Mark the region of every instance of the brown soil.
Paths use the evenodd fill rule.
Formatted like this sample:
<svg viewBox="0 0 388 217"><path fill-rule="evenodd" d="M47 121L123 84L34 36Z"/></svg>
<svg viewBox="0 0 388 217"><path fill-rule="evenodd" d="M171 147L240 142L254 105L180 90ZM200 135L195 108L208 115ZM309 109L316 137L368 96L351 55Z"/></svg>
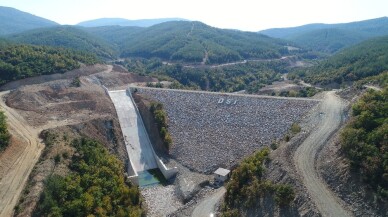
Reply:
<svg viewBox="0 0 388 217"><path fill-rule="evenodd" d="M18 114L17 110L6 106L3 100L3 96L8 92L2 92L0 96L0 104L7 118L8 126L10 132L12 136L11 144L0 156L0 175L0 216L4 216L7 217L12 215L13 209L17 202L24 185L27 181L28 175L31 171L33 166L38 159L43 147L38 137L38 131L28 125L23 117Z"/></svg>
<svg viewBox="0 0 388 217"><path fill-rule="evenodd" d="M302 87L290 81L282 81L280 82L275 82L271 85L268 85L260 89L257 94L261 94L268 95L274 92L276 93L280 93L282 91L290 91L292 90L297 91L301 89L302 89Z"/></svg>

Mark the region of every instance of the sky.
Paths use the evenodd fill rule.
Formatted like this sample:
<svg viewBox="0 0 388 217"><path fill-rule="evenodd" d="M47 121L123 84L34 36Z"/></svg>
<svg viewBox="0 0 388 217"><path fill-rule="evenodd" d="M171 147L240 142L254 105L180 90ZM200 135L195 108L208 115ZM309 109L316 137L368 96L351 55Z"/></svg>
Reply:
<svg viewBox="0 0 388 217"><path fill-rule="evenodd" d="M0 6L6 6L15 8L56 22L62 24L68 24L72 25L83 21L100 18L152 19L153 18L168 18L177 17L192 20L200 21L212 26L221 28L236 29L247 31L257 31L270 28L277 28L297 26L312 23L340 23L356 21L388 16L388 0L264 0L235 0L231 1L225 0L116 0L0 0Z"/></svg>

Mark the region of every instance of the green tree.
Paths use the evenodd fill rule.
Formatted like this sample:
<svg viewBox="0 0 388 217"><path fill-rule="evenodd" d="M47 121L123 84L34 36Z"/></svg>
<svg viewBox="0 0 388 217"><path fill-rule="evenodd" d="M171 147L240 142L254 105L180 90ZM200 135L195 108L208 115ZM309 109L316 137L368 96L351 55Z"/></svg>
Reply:
<svg viewBox="0 0 388 217"><path fill-rule="evenodd" d="M9 132L8 133L6 118L5 114L1 111L0 112L0 152L2 151L9 145L11 136Z"/></svg>

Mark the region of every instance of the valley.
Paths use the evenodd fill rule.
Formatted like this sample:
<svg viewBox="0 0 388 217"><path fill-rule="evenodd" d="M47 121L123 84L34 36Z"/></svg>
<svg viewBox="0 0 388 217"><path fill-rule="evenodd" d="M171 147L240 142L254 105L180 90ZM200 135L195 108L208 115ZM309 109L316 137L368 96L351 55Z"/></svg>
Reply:
<svg viewBox="0 0 388 217"><path fill-rule="evenodd" d="M385 216L388 209L387 106L388 64L388 23L386 17L340 24L310 24L296 27L268 29L257 32L218 28L201 22L178 18L144 19L104 18L81 22L76 25L64 25L14 9L0 6L0 112L4 113L11 140L0 136L0 144L5 147L0 153L0 217L19 216L174 216L185 217L220 216L224 217L241 216ZM228 174L214 174L219 168Z"/></svg>

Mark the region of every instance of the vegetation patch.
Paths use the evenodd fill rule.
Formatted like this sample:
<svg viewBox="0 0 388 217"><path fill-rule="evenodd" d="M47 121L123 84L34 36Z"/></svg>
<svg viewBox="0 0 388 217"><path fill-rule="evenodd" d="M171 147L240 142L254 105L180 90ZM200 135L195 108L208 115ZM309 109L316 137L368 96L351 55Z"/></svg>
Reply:
<svg viewBox="0 0 388 217"><path fill-rule="evenodd" d="M350 48L344 50L312 67L299 69L288 75L289 79L300 77L308 83L320 84L324 85L334 83L341 84L345 82L352 82L360 80L367 77L378 75L388 70L388 36L368 40Z"/></svg>
<svg viewBox="0 0 388 217"><path fill-rule="evenodd" d="M64 177L57 175L52 175L46 180L46 184L39 203L34 213L34 216L145 216L142 209L140 196L138 188L125 182L125 178L123 174L123 165L117 158L112 155L99 143L88 139L83 138L73 140L72 145L77 151L72 160L70 166L72 173Z"/></svg>
<svg viewBox="0 0 388 217"><path fill-rule="evenodd" d="M0 84L12 81L35 76L52 74L57 73L62 73L81 67L80 62L90 65L99 62L95 56L83 53L76 52L60 48L54 48L38 46L20 45L9 45L11 46L0 47Z"/></svg>
<svg viewBox="0 0 388 217"><path fill-rule="evenodd" d="M178 89L193 89L220 92L233 92L245 90L249 93L254 93L264 86L281 79L282 73L288 72L288 63L284 61L251 62L220 67L198 67L194 68L186 67L180 64L163 65L160 59L155 58L150 60L142 59L129 59L121 63L130 71L142 75L146 75L154 77L160 80L168 80L172 82L169 88Z"/></svg>
<svg viewBox="0 0 388 217"><path fill-rule="evenodd" d="M152 102L150 108L150 110L153 115L154 119L156 122L161 138L166 149L168 152L172 144L172 139L170 134L168 131L167 114L163 108L163 104L162 104L158 102Z"/></svg>
<svg viewBox="0 0 388 217"><path fill-rule="evenodd" d="M272 92L272 96L290 97L311 97L315 95L320 92L322 91L314 87L303 87L302 89L298 90L285 90L278 92Z"/></svg>
<svg viewBox="0 0 388 217"><path fill-rule="evenodd" d="M230 181L227 183L226 188L227 189L224 203L222 206L222 216L240 216L246 211L256 209L261 206L261 201L266 197L272 197L279 206L287 206L294 200L295 192L291 186L282 184L275 184L263 178L263 175L265 171L263 164L269 160L269 154L270 152L268 148L264 148L244 160L237 168L233 170Z"/></svg>
<svg viewBox="0 0 388 217"><path fill-rule="evenodd" d="M8 131L7 126L6 118L5 114L1 111L0 112L0 152L4 150L9 144L11 136Z"/></svg>
<svg viewBox="0 0 388 217"><path fill-rule="evenodd" d="M352 118L341 134L341 144L346 156L350 161L352 168L360 172L362 179L374 189L381 198L388 199L388 86L382 91L369 90L352 108Z"/></svg>

